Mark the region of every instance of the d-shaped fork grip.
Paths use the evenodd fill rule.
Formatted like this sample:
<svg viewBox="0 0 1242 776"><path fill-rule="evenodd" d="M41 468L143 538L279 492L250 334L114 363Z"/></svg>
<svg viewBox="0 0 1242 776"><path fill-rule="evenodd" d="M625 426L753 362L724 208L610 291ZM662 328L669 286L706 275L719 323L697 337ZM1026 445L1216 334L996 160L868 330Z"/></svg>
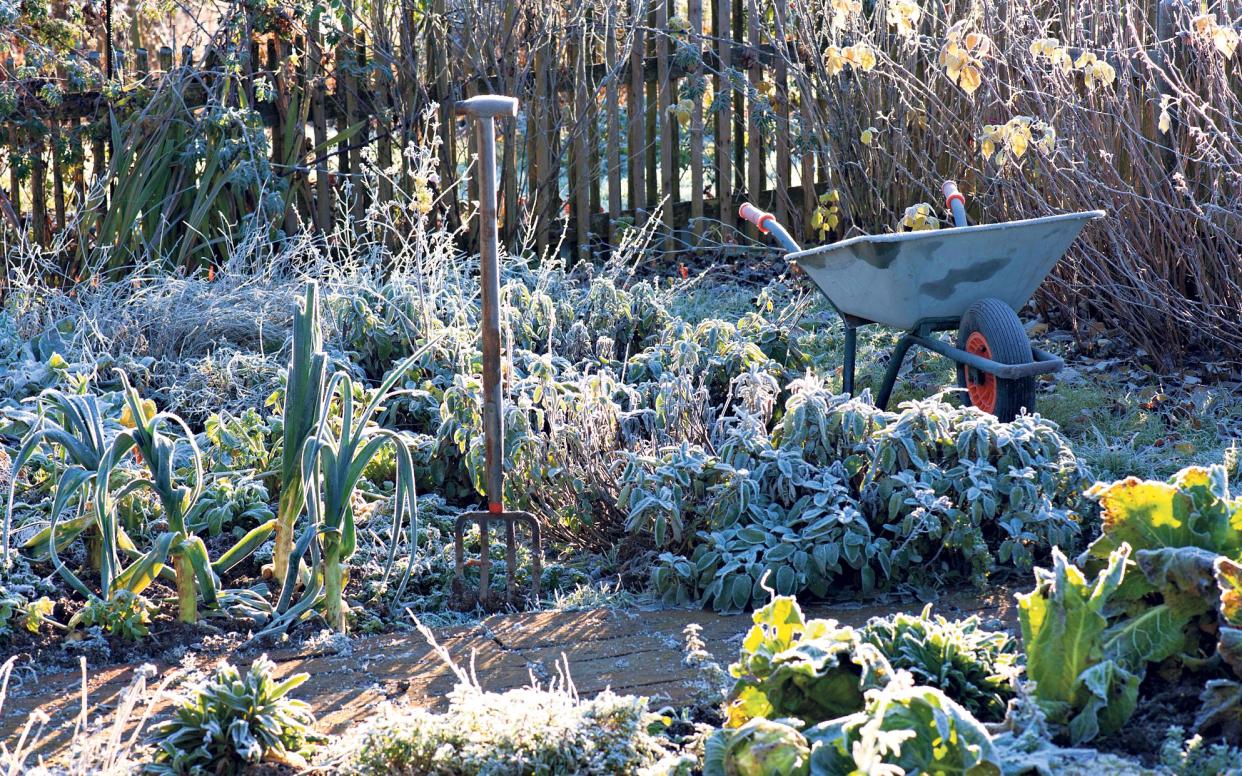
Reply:
<svg viewBox="0 0 1242 776"><path fill-rule="evenodd" d="M502 95L480 95L455 103L455 113L460 116L470 116L475 118L514 117L518 115L519 101L515 98Z"/></svg>

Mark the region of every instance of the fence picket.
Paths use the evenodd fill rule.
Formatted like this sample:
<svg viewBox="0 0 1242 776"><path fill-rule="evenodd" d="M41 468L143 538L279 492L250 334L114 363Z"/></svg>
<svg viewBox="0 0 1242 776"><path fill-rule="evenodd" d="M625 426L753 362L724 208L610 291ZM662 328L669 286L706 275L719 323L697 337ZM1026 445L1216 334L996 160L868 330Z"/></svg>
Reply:
<svg viewBox="0 0 1242 776"><path fill-rule="evenodd" d="M718 62L718 74L715 79L715 88L720 104L716 109L715 143L716 191L719 203L718 217L724 226L726 233L735 225L735 213L732 200L733 181L732 148L733 99L730 94L731 86L728 75L732 67L732 41L730 23L731 0L717 0L713 16L713 26Z"/></svg>
<svg viewBox="0 0 1242 776"><path fill-rule="evenodd" d="M588 105L587 62L589 51L586 41L588 34L587 27L583 26L575 34L570 50L570 55L575 74L574 103L574 123L571 132L571 173L571 194L575 226L577 254L580 260L589 260L590 240L591 188L590 158L592 154L588 151L591 135L589 130L592 119Z"/></svg>
<svg viewBox="0 0 1242 776"><path fill-rule="evenodd" d="M645 0L632 0L630 20L631 35L630 78L627 100L628 125L627 158L629 166L629 205L637 225L645 221L646 204L645 169L645 147L646 143L645 122L646 111L645 94L644 58L646 46L646 37L643 23Z"/></svg>
<svg viewBox="0 0 1242 776"><path fill-rule="evenodd" d="M606 22L605 39L605 61L607 69L606 100L606 146L608 190L608 222L605 238L608 245L616 245L616 225L621 213L621 176L620 151L622 140L620 130L618 88L620 74L618 70L617 35L617 6L614 4L609 6Z"/></svg>
<svg viewBox="0 0 1242 776"><path fill-rule="evenodd" d="M331 228L333 188L330 184L327 157L328 134L326 112L326 88L324 66L324 54L318 20L314 18L308 31L308 53L304 78L312 90L312 100L311 109L315 146L318 150L315 162L315 226L320 233L327 233Z"/></svg>
<svg viewBox="0 0 1242 776"><path fill-rule="evenodd" d="M31 214L35 239L40 246L47 246L50 242L46 209L46 193L45 188L46 168L44 158L45 143L43 137L36 132L31 132L31 177L30 181L31 197Z"/></svg>
<svg viewBox="0 0 1242 776"><path fill-rule="evenodd" d="M764 158L759 119L759 101L748 94L746 141L748 170L747 179L747 189L750 200L763 206L759 201L764 188ZM760 45L760 20L757 0L747 0L747 40L752 49L750 56L749 77L752 85L761 84L763 77L763 68L754 52ZM756 239L760 237L753 224L747 224L747 234Z"/></svg>
<svg viewBox="0 0 1242 776"><path fill-rule="evenodd" d="M513 93L522 98L522 119L497 124L503 139L500 216L506 245L519 251L526 210L533 215L533 243L542 251L564 242L581 258L595 245L614 245L626 216L641 225L662 202L660 249L703 248L709 219L720 220L720 242L733 242L740 194L773 211L802 239L808 241L818 193L830 186L829 159L804 128L825 109L814 100L804 70L793 65L790 30L797 7L786 0L625 0L602 9L585 4L564 18L516 2L484 4L474 17L445 0L433 0L422 27L402 23L399 34L384 27L394 14L381 2L370 6L371 49L354 12L355 0L345 0L342 41L329 51L313 18L305 40L241 34L252 52L226 101L231 105L254 94L256 78L272 79L276 103L252 102L270 130L272 168L289 179L284 229L331 230L339 205L361 222L370 199L390 200L398 189L413 191L412 159L397 153L416 138L421 108L438 105L441 225L456 231L475 185L460 186L462 126L453 112L455 99L487 90ZM35 111L45 126L10 121L0 129L0 141L31 158L28 177L11 167L5 196L25 231L43 242L73 221L72 208L85 206L94 181L107 180L110 109L95 82L90 93L66 95L60 107ZM111 63L102 63L103 35L93 38L86 60L102 74L111 66L126 89L138 78L158 87L177 65L174 47L146 48L139 25L130 21L117 37ZM1171 71L1139 112L1141 131L1155 145L1168 172L1183 172L1193 165L1186 118L1171 98L1169 131L1156 128L1162 97L1174 98ZM1145 21L1155 27L1140 40L1159 69L1185 71L1191 56L1177 35L1186 0L1150 0ZM178 56L187 78L173 87L200 94L193 68L222 72L226 49L207 49L200 63L185 45ZM84 165L67 166L61 149L83 136L83 120L89 124ZM379 171L378 185L368 187L362 173L371 158ZM508 31L486 45L480 38L492 25ZM106 183L91 206L104 207L110 194ZM352 192L349 204L334 202L343 186ZM475 66L490 59L500 63L494 73ZM13 56L2 77L14 81ZM363 132L344 131L365 121Z"/></svg>
<svg viewBox="0 0 1242 776"><path fill-rule="evenodd" d="M692 110L690 136L690 166L691 172L690 213L694 246L698 246L704 230L704 138L704 113L702 96L697 94L699 90L699 84L704 78L702 61L703 9L702 0L688 0L688 21L690 28L690 42L697 54L696 61L694 90L696 94Z"/></svg>
<svg viewBox="0 0 1242 776"><path fill-rule="evenodd" d="M674 0L655 0L656 20L654 25L656 38L657 78L658 99L657 112L660 130L660 148L661 184L665 201L663 209L663 245L666 252L674 250L674 192L677 184L676 153L673 125L676 120L671 111L673 86L669 64L669 19L668 6Z"/></svg>
<svg viewBox="0 0 1242 776"><path fill-rule="evenodd" d="M786 44L785 25L787 9L787 0L773 0L775 28L774 44L780 53L776 57L774 72L775 83L773 92L777 116L775 146L776 165L774 186L775 206L774 211L778 221L788 223L790 213L787 187L791 177L790 134L790 118L788 68L783 54Z"/></svg>

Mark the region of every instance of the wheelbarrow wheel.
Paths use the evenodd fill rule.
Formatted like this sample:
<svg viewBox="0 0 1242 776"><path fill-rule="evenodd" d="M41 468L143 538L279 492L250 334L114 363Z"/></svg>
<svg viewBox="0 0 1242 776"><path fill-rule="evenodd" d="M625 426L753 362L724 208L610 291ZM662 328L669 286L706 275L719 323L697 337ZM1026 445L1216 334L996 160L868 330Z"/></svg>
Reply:
<svg viewBox="0 0 1242 776"><path fill-rule="evenodd" d="M1006 303L994 298L985 298L972 305L962 317L958 332L957 347L968 352L1004 364L1023 364L1033 361L1031 345L1024 328L1014 311ZM1035 378L1003 379L958 362L957 367L958 386L965 389L970 404L1006 422L1012 421L1021 410L1034 411L1036 390Z"/></svg>

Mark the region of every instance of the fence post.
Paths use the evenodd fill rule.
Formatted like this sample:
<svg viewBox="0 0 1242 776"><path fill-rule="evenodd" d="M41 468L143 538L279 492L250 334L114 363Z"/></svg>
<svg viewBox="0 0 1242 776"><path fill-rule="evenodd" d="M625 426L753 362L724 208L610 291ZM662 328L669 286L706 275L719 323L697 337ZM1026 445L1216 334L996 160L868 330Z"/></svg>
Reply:
<svg viewBox="0 0 1242 776"><path fill-rule="evenodd" d="M645 168L645 115L646 117L644 58L646 43L643 20L644 16L645 0L632 0L630 18L632 37L630 61L630 81L627 99L628 138L627 145L627 159L629 166L629 205L637 225L644 223L646 215L646 190L644 178Z"/></svg>
<svg viewBox="0 0 1242 776"><path fill-rule="evenodd" d="M663 201L663 251L668 254L674 250L674 204L676 200L674 190L677 185L677 151L673 125L675 119L671 112L673 84L669 65L669 20L668 5L675 0L656 0L656 43L658 106L657 113L660 127L661 185L660 197Z"/></svg>
<svg viewBox="0 0 1242 776"><path fill-rule="evenodd" d="M703 97L700 93L704 80L702 57L703 53L702 37L703 33L703 9L702 0L688 0L689 39L696 56L694 74L694 92L690 136L691 197L690 217L692 225L693 244L696 248L700 243L704 228L704 141L703 137L704 125Z"/></svg>

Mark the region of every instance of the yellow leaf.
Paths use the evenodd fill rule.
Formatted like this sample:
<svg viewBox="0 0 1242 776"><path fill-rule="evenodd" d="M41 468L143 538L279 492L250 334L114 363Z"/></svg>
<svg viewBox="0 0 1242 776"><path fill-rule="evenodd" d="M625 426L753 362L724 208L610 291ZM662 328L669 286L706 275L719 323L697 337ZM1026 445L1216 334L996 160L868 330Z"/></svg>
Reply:
<svg viewBox="0 0 1242 776"><path fill-rule="evenodd" d="M995 143L990 139L985 139L982 144L982 151L985 158L989 159L995 154Z"/></svg>
<svg viewBox="0 0 1242 776"><path fill-rule="evenodd" d="M861 132L860 139L863 144L867 146L871 146L878 131L874 127L870 127Z"/></svg>
<svg viewBox="0 0 1242 776"><path fill-rule="evenodd" d="M1227 59L1231 59L1239 46L1239 33L1234 29L1223 26L1216 26L1212 33L1212 39L1217 50Z"/></svg>
<svg viewBox="0 0 1242 776"><path fill-rule="evenodd" d="M127 401L123 407L119 422L123 427L132 429L136 428L137 424L131 409L130 405ZM144 424L150 420L156 413L156 406L154 401L150 399L144 399L140 401L140 410L143 417L141 419Z"/></svg>
<svg viewBox="0 0 1242 776"><path fill-rule="evenodd" d="M1029 142L1029 137L1026 133L1020 132L1013 132L1010 138L1008 148L1015 158L1021 158L1026 153Z"/></svg>
<svg viewBox="0 0 1242 776"><path fill-rule="evenodd" d="M1171 117L1167 109L1162 110L1159 116L1158 125L1159 131L1164 134L1167 134L1171 128Z"/></svg>
<svg viewBox="0 0 1242 776"><path fill-rule="evenodd" d="M967 65L961 69L960 78L959 82L961 87L968 95L974 93L980 86L982 82L982 77L980 71L972 65Z"/></svg>
<svg viewBox="0 0 1242 776"><path fill-rule="evenodd" d="M833 76L839 73L843 70L845 62L840 49L835 46L830 46L825 52L825 67L829 76Z"/></svg>

